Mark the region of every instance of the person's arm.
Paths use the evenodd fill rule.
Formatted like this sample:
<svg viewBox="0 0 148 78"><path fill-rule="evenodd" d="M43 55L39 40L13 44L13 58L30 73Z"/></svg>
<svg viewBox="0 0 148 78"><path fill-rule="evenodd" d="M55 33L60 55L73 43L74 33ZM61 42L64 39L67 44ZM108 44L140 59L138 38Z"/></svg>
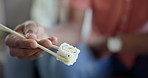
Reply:
<svg viewBox="0 0 148 78"><path fill-rule="evenodd" d="M122 50L120 51L125 52L135 52L139 54L145 54L146 53L147 55L148 51L148 33L143 34L131 35L122 35L121 38L123 46L122 45Z"/></svg>
<svg viewBox="0 0 148 78"><path fill-rule="evenodd" d="M132 52L139 54L147 54L148 52L148 33L144 33L146 34L140 34L124 35L118 35L117 39L121 40L120 41L121 49L119 51L115 52L111 52L108 47L109 38L117 38L115 37L100 37L95 40L93 40L95 41L91 43L90 46L93 51L93 52L96 56L97 57L103 57L109 54L110 53L121 53L119 52L128 53L134 53ZM115 44L113 44L113 46L116 45L117 48L118 44L116 44L116 40L114 40ZM101 48L98 48L99 47Z"/></svg>
<svg viewBox="0 0 148 78"><path fill-rule="evenodd" d="M71 43L69 44L74 44L79 41L80 37L81 28L83 20L84 14L83 16L84 12L76 9L72 9L71 7L70 11L69 20L64 25L59 27L60 28L53 29L49 29L45 31L45 30L40 24L33 22L26 22L16 27L15 30L16 31L24 35L28 38L27 40L25 39L20 38L12 34L8 35L6 39L5 38L6 43L8 46L10 50L10 55L13 56L14 56L20 59L29 60L35 59L37 58L45 52L38 48L37 43L38 43L46 47L46 48L50 48L52 44L52 43L57 42L57 38L53 37L50 36L57 36L59 39L59 43L66 42Z"/></svg>

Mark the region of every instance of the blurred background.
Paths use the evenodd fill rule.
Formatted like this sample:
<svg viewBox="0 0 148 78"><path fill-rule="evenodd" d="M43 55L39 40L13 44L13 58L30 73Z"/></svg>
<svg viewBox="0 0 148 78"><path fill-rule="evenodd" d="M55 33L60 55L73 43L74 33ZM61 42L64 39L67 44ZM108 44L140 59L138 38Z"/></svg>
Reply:
<svg viewBox="0 0 148 78"><path fill-rule="evenodd" d="M22 23L28 20L33 20L41 24L46 28L52 28L64 23L68 18L69 12L69 8L65 5L64 0L0 0L0 23L5 25L12 29L14 29L17 25ZM110 54L111 56L107 57L104 59L96 59L95 54L90 52L94 52L90 48L91 45L83 44L80 43L80 47L78 44L78 47L83 48L80 50L84 52L78 56L81 56L78 62L80 64L76 64L71 67L71 68L67 66L67 68L63 63L59 62L52 61L57 59L50 57L51 59L50 58L51 63L53 62L53 65L49 64L49 67L56 67L52 69L55 71L49 71L55 76L63 76L61 72L65 74L65 72L66 72L70 73L67 75L72 76L74 77L72 78L89 78L89 76L92 78L97 78L93 76L106 75L106 72L114 72L113 69L116 68L115 74L121 74L121 77L112 77L115 78L123 78L122 74L123 75L139 75L139 78L142 76L145 78L147 78L143 76L146 74L148 73L146 68L148 64L147 59L148 59L147 55L143 57L140 54L136 60L134 67L130 71L125 68L121 61L117 58L116 57L116 52L114 56L114 54ZM17 73L21 70L17 65L20 64L25 68L26 60L24 64L22 60L21 61L11 56L7 54L8 53L8 49L5 44L4 41L5 38L8 33L6 33L0 30L0 78L4 78L4 67L9 66L7 69L9 69L8 71L10 75L9 78L11 78L11 74L16 67L18 69ZM135 13L142 13L138 15L140 16L135 17L137 21L138 22L139 22L137 18L144 18L145 16L141 17L141 14L146 14L145 12L147 8L143 9L142 10L141 8L142 12L138 11L137 7L141 6L142 8L146 6L148 6L148 0L147 3L142 0L141 0L138 5L138 0L134 2L134 0L121 0L120 3L125 2L122 4L127 4L122 6L123 7L121 10L125 9L123 10L129 11L129 12L126 13L130 13L129 16L123 13L123 17L122 18L122 13L118 23L115 29L117 33L121 29L117 26L124 23L126 27L127 26L125 22L133 21L127 19L131 17L130 15L134 17ZM92 13L91 9L88 9L85 13L84 18L82 32L81 31L82 40L87 39L89 36L91 31L91 27ZM49 59L49 58L44 57L46 58L37 60L38 62L34 64L33 60L34 67L31 68L36 69L35 71L38 71L38 73L35 73L38 77L38 74L48 75L46 78L49 76L49 72L46 71L50 70L47 68ZM103 5L102 4L110 0L103 1L99 0L98 0L98 4L100 2L100 3L101 8L105 8L105 10L101 10L102 12L102 16L104 16L109 20L108 18L111 16L105 16L106 11L106 6ZM11 69L11 64L15 62L17 60L16 64L12 70ZM108 13L106 14L111 14L115 15L110 17L118 16L118 14L114 13ZM148 23L147 23L145 29L147 33L148 29ZM40 65L40 67L43 67L43 70L39 68L38 69L37 65ZM93 33L94 35L91 36L101 35L97 34ZM95 25L97 26L101 25L104 26L102 24L96 23L100 25ZM127 7L129 8L123 8L127 6L125 5L130 5ZM99 19L102 21L105 21L106 24L106 20ZM61 78L59 77L50 77L53 78ZM25 72L28 72L28 69L26 69ZM118 8L119 10L119 7L115 7L116 9ZM129 61L127 57L126 56L127 61ZM72 67L75 70L71 70ZM113 0L117 3L118 1ZM7 55L8 56L6 59L6 53ZM138 60L141 59L145 61ZM78 75L81 77L76 77ZM121 9L121 5L119 4L120 7ZM113 63L113 65L110 63L114 62ZM82 4L84 0L82 0ZM127 31L129 27L127 27ZM111 29L113 28L109 28L107 29ZM112 69L108 69L108 67L110 68ZM69 70L71 71L73 72L69 72ZM140 24L142 27L143 25ZM10 69L11 71L11 72L9 72ZM28 73L31 74L32 76L32 73ZM146 17L145 20L147 20ZM132 25L135 26L135 24ZM106 28L103 29L106 30ZM21 65L20 68L22 68ZM80 0L75 0L78 1ZM134 3L129 3L132 2ZM129 31L132 32L134 31ZM101 38L100 41L101 43ZM31 63L32 65L32 60ZM120 71L122 72L117 72ZM59 72L61 73L56 73ZM123 77L126 78L128 77Z"/></svg>
<svg viewBox="0 0 148 78"><path fill-rule="evenodd" d="M62 4L64 4L63 1L65 0L0 0L0 23L5 25L13 29L19 24L20 24L27 20L34 20L40 23L46 27L50 27L57 26L59 24L63 23L67 18L68 11L67 7ZM8 34L0 30L0 78L4 78L4 72L5 56L5 52L6 46L4 42L4 39L6 36ZM84 15L86 15L85 17L84 26L85 26L82 31L82 35L84 39L88 36L91 29L90 27L91 21L90 23L91 17L91 10L87 10L89 11ZM47 14L48 13L50 14Z"/></svg>

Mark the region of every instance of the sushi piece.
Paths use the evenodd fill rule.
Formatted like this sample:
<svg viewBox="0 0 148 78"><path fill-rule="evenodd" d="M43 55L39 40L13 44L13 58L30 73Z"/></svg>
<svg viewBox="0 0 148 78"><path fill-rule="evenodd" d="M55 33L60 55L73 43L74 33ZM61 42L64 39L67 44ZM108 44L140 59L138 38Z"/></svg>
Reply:
<svg viewBox="0 0 148 78"><path fill-rule="evenodd" d="M80 50L75 47L72 46L66 43L62 43L64 44L61 44L57 52L57 54L65 58L66 59L68 60L66 61L64 61L58 58L56 59L62 61L64 63L69 66L74 64L76 61L80 52Z"/></svg>

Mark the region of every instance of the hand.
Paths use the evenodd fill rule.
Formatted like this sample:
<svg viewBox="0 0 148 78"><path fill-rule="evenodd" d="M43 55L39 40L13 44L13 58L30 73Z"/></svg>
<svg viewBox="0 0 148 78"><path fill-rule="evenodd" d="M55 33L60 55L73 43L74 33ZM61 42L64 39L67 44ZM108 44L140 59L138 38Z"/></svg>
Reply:
<svg viewBox="0 0 148 78"><path fill-rule="evenodd" d="M37 43L38 43L46 47L46 48L50 48L52 44L53 43L57 42L57 38L55 37L50 37L49 39L45 31L41 25L37 23L30 21L29 21L24 23L20 25L18 25L15 29L15 31L20 33L26 36L29 39L23 39L12 34L8 35L5 40L6 41L6 45L9 47L10 51L10 55L13 56L14 56L20 59L25 60L32 60L37 58L41 56L44 52L44 51L38 48Z"/></svg>
<svg viewBox="0 0 148 78"><path fill-rule="evenodd" d="M93 55L97 57L95 58L103 58L109 55L109 51L108 51L107 47L106 43L107 45L107 38L102 36L98 37L93 39L93 37L89 42L90 49L91 49L93 54L95 54Z"/></svg>

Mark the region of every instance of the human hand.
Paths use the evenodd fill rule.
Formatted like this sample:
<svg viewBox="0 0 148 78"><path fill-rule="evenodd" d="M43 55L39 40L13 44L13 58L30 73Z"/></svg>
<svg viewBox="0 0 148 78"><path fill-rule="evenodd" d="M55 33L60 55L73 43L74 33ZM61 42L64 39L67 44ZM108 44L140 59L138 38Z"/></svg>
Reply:
<svg viewBox="0 0 148 78"><path fill-rule="evenodd" d="M15 31L20 33L21 34L25 35L27 39L23 39L12 34L8 35L5 40L7 46L9 47L10 51L10 55L13 56L14 56L20 59L25 60L32 60L37 58L41 56L44 52L44 51L38 48L37 43L42 45L46 47L46 48L50 48L52 44L53 43L57 42L57 38L55 37L50 37L49 39L44 29L40 24L30 21L24 23L20 25L18 25L15 29Z"/></svg>

